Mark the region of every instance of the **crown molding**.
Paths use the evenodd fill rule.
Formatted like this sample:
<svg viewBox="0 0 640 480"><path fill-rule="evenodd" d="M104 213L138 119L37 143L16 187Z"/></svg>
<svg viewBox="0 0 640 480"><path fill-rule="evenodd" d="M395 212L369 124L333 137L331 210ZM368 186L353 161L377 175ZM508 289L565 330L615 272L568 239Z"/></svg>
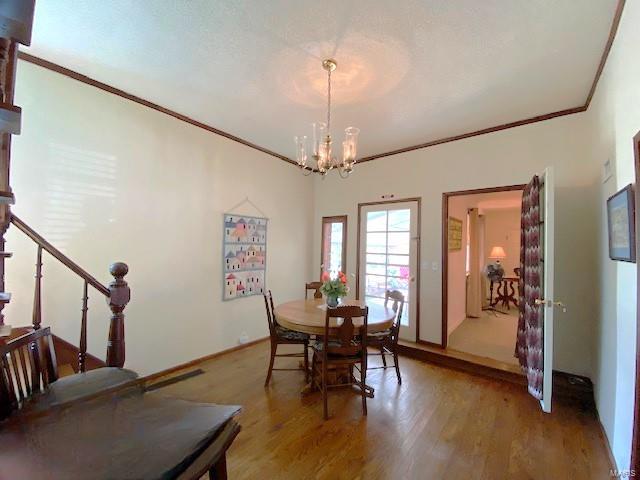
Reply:
<svg viewBox="0 0 640 480"><path fill-rule="evenodd" d="M603 72L618 30L626 0L618 0L615 13L610 29L608 38L590 89L583 105L486 128L479 130L434 140L419 144L365 157L358 159L357 164L399 154L465 139L543 121L587 111L595 94L599 80ZM289 157L280 154L219 129L114 87L39 57L21 51L17 54L19 59L55 72L160 112L197 127L226 138L284 161L294 166L299 167L297 163Z"/></svg>

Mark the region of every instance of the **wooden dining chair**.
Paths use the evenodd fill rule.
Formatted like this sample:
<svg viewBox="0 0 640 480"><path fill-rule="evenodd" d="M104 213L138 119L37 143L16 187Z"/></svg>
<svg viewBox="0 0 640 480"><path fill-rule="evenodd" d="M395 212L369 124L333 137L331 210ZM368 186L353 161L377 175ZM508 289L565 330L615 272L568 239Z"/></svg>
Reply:
<svg viewBox="0 0 640 480"><path fill-rule="evenodd" d="M308 295L309 291L313 290L314 294L313 298L316 299L320 299L322 298L322 294L320 290L323 284L319 281L314 281L316 282L310 282L305 284L305 300L308 299Z"/></svg>
<svg viewBox="0 0 640 480"><path fill-rule="evenodd" d="M328 388L351 385L356 385L361 389L363 415L367 415L366 399L368 395L366 383L367 344L368 308L352 305L346 305L333 308L327 308L326 312L324 334L322 339L317 341L312 347L314 353L312 363L312 383L322 392L324 420L328 420ZM328 378L330 367L334 367L334 373L341 369L348 372L349 380L344 383L335 382L329 385ZM359 333L357 333L353 322L353 318L363 318L363 324ZM353 375L353 368L359 369L359 379ZM330 327L332 323L337 326Z"/></svg>
<svg viewBox="0 0 640 480"><path fill-rule="evenodd" d="M309 361L308 359L309 335L304 333L294 331L278 325L277 322L272 295L270 289L264 296L265 305L269 327L271 348L270 351L270 360L268 372L265 382L265 388L269 384L273 370L286 371L300 370L297 368L274 368L274 362L276 357L304 357L305 382L309 379ZM304 353L299 353L277 354L277 346L284 344L297 344L304 345Z"/></svg>
<svg viewBox="0 0 640 480"><path fill-rule="evenodd" d="M405 302L404 294L396 290L391 291L387 290L385 296L385 307L388 307L389 301L392 301L392 308L395 313L393 324L389 329L381 332L367 334L367 341L369 346L379 351L379 353L369 353L369 355L377 356L381 356L382 360L383 366L373 367L369 367L369 369L383 369L395 367L398 381L398 385L402 383L398 360L398 348L399 330ZM386 355L391 355L394 361L394 365L387 365Z"/></svg>

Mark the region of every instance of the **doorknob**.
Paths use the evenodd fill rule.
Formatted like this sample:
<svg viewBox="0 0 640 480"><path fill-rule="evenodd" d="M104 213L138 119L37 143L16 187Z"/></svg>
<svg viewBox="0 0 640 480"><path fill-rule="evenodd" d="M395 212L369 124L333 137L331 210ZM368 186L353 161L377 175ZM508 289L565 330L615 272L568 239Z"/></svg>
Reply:
<svg viewBox="0 0 640 480"><path fill-rule="evenodd" d="M560 301L556 301L541 299L535 299L535 304L538 305L543 305L549 308L556 306L562 309L562 312L565 313L567 312L567 308L565 304L564 303Z"/></svg>

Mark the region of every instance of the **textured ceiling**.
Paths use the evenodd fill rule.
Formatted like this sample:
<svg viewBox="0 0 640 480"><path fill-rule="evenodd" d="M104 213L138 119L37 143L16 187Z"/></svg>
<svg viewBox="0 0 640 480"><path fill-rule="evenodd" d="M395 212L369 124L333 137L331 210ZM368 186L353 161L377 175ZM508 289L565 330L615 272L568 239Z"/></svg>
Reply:
<svg viewBox="0 0 640 480"><path fill-rule="evenodd" d="M32 46L25 51L161 105L286 156L294 156L293 135L310 133L310 122L324 119L326 78L320 64L323 57L335 57L339 69L334 73L332 131L341 140L343 129L351 124L362 129L359 156L367 156L547 113L584 105L607 40L617 0L402 0L331 1L109 0L38 0Z"/></svg>

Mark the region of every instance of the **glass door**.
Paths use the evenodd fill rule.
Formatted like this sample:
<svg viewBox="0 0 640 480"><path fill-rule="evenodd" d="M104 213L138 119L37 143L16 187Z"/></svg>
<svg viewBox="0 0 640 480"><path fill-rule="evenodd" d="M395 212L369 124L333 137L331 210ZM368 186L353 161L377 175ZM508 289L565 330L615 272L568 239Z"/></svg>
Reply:
<svg viewBox="0 0 640 480"><path fill-rule="evenodd" d="M359 290L359 297L369 303L383 304L386 290L399 290L405 297L404 315L401 320L400 337L405 340L416 341L418 253L419 240L418 223L418 201L413 201L360 206L360 213Z"/></svg>

